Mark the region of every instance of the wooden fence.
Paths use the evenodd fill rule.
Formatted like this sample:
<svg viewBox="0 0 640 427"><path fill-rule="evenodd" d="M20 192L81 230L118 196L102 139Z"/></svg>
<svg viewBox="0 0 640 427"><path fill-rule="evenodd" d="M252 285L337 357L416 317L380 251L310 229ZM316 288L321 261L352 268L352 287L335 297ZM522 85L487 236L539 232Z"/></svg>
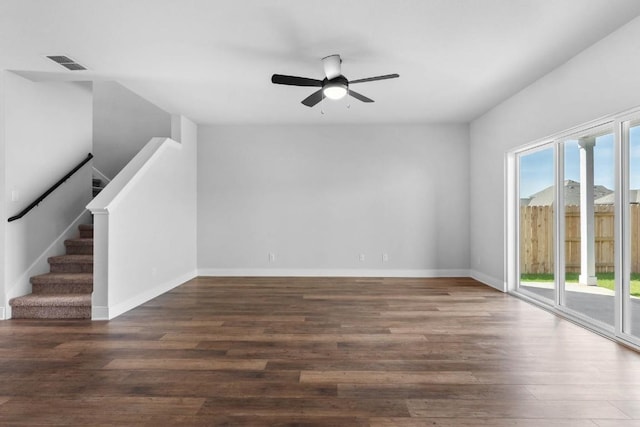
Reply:
<svg viewBox="0 0 640 427"><path fill-rule="evenodd" d="M521 206L520 211L520 265L521 273L553 273L553 206ZM614 205L594 205L594 214L596 272L614 272ZM565 211L565 272L580 273L580 211L579 206L566 206ZM639 232L640 228L640 205L632 204L630 209L631 241L631 272L640 272Z"/></svg>

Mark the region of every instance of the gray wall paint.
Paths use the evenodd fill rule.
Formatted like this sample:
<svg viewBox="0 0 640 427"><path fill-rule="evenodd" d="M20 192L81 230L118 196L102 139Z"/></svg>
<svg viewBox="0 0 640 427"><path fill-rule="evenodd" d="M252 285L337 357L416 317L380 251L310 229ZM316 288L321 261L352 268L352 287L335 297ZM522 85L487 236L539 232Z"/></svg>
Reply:
<svg viewBox="0 0 640 427"><path fill-rule="evenodd" d="M24 208L80 162L91 150L92 104L90 84L61 82L33 82L5 70L3 74L4 90L4 106L3 129L5 140L5 155L0 160L5 178L4 197L5 215L14 215ZM29 276L48 271L46 257L55 254L65 253L61 242L55 249L50 247L81 214L91 197L91 167L87 165L81 169L70 179L22 219L5 224L5 265L4 278L6 299L30 293ZM12 202L11 194L14 189L20 194L18 200ZM0 219L6 222L6 216Z"/></svg>
<svg viewBox="0 0 640 427"><path fill-rule="evenodd" d="M446 270L468 270L469 177L468 130L467 125L415 126L211 126L201 127L198 150L198 266L200 270L233 269L247 270L264 269L323 271L334 270L438 270L446 275ZM388 253L389 262L382 262L382 252ZM275 253L275 261L270 263L268 253ZM365 262L359 261L359 254L366 254Z"/></svg>
<svg viewBox="0 0 640 427"><path fill-rule="evenodd" d="M471 235L471 268L475 276L493 285L502 287L504 283L504 237L505 233L504 212L504 161L506 152L516 147L595 119L640 105L640 17L636 19L581 53L565 64L471 123L471 179L470 183Z"/></svg>
<svg viewBox="0 0 640 427"><path fill-rule="evenodd" d="M9 217L6 207L9 202L6 189L5 178L5 163L6 159L5 136L5 117L6 87L7 85L5 77L8 71L0 71L0 195L1 193L0 202L0 320L4 319L6 315L5 310L5 306L7 301L5 289L6 288L5 265L6 261L5 246L7 218Z"/></svg>
<svg viewBox="0 0 640 427"><path fill-rule="evenodd" d="M171 119L170 114L132 92L118 83L114 82L95 82L93 92L94 96L93 103L94 118L93 137L94 166L101 172L111 179L130 161L152 137L171 137Z"/></svg>

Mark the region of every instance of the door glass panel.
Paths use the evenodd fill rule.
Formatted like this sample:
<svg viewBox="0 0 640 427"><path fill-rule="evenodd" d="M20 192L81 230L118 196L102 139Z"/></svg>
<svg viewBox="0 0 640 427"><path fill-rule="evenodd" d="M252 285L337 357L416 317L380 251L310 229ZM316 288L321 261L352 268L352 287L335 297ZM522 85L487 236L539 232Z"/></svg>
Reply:
<svg viewBox="0 0 640 427"><path fill-rule="evenodd" d="M551 303L555 300L554 253L554 200L555 196L554 175L554 153L553 146L528 153L524 153L519 156L519 192L520 202L519 225L519 269L520 275L519 290Z"/></svg>
<svg viewBox="0 0 640 427"><path fill-rule="evenodd" d="M640 338L640 219L640 122L630 123L629 130L629 151L629 200L629 226L626 231L628 234L630 253L630 277L627 277L627 287L628 291L626 297L628 298L626 306L629 311L629 324L623 326L626 332Z"/></svg>
<svg viewBox="0 0 640 427"><path fill-rule="evenodd" d="M565 285L563 302L565 306L598 322L613 326L614 322L614 184L614 134L599 131L564 141L564 200L565 208L564 223Z"/></svg>

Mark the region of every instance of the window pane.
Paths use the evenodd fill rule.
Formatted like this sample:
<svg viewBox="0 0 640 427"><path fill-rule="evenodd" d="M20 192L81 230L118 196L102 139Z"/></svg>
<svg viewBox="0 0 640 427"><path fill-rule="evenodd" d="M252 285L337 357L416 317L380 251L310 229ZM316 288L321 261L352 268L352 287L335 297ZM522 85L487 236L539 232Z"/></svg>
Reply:
<svg viewBox="0 0 640 427"><path fill-rule="evenodd" d="M553 302L555 298L554 255L554 208L553 204L555 195L554 180L554 153L553 146L530 153L520 154L519 159L519 184L520 206L519 233L520 238L519 261L520 280L518 289L533 296Z"/></svg>
<svg viewBox="0 0 640 427"><path fill-rule="evenodd" d="M564 244L565 264L565 281L564 304L569 308L599 322L613 326L614 322L614 182L614 137L612 133L600 134L589 134L564 141L564 197L565 211L564 220L565 240Z"/></svg>

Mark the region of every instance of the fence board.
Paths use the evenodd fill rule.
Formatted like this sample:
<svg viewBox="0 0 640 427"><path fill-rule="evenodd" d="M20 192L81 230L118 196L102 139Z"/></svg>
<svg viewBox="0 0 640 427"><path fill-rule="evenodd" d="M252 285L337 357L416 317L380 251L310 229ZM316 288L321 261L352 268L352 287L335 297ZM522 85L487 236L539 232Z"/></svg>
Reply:
<svg viewBox="0 0 640 427"><path fill-rule="evenodd" d="M520 211L520 264L521 272L530 274L553 273L553 206L521 206ZM594 221L596 272L614 272L614 205L595 205L594 210ZM580 206L566 206L565 211L565 272L580 272ZM640 220L640 205L632 204L630 208L631 250L631 272L640 272L640 244L639 240Z"/></svg>

